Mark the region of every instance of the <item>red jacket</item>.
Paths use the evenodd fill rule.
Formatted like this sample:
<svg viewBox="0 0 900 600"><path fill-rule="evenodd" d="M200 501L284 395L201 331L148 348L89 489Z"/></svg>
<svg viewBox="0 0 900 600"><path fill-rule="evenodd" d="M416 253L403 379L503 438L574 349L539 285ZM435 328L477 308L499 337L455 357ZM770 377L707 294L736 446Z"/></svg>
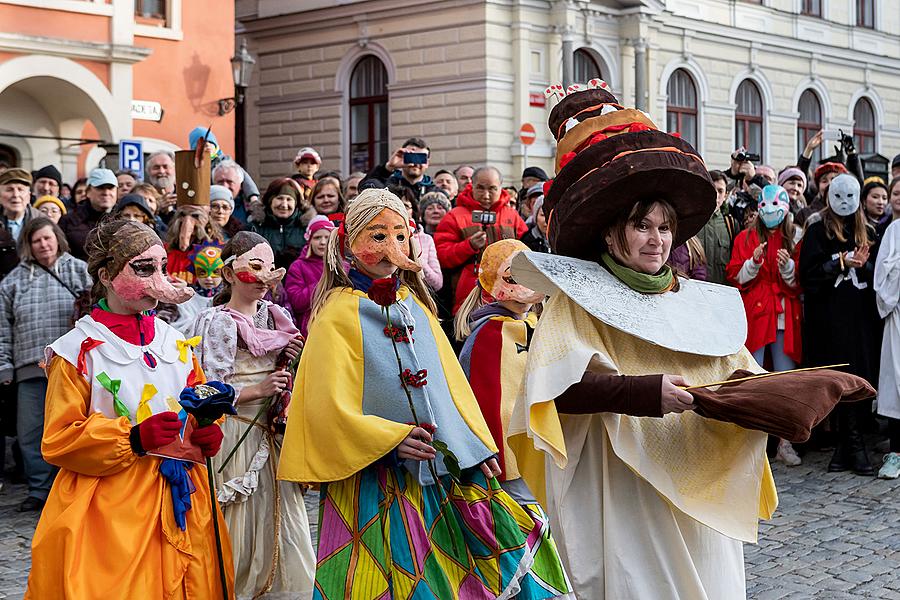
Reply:
<svg viewBox="0 0 900 600"><path fill-rule="evenodd" d="M771 232L760 269L756 277L745 284L738 284L737 277L746 260L752 258L754 249L761 243L755 227L742 231L735 239L731 259L726 268L727 279L740 289L745 307L748 327L746 346L751 353L776 340L778 315L784 311L784 353L796 363L801 363L802 355L801 333L802 315L799 280L795 278L795 286L789 286L782 277L777 266L777 252L782 246L782 234L780 228ZM799 243L792 257L795 263L795 277L798 277L796 269L799 259Z"/></svg>
<svg viewBox="0 0 900 600"><path fill-rule="evenodd" d="M451 285L455 286L455 298L453 312L455 314L466 297L476 285L477 278L475 270L481 251L473 249L468 241L468 237L481 230L483 225L472 223L472 211L483 210L481 206L473 197L471 183L457 195L457 205L441 220L434 234L434 240L441 267L451 271L452 275ZM509 195L506 190L502 190L499 200L491 207L491 211L497 213L496 224L485 227L488 244L503 239L519 239L529 230L516 210L508 205Z"/></svg>

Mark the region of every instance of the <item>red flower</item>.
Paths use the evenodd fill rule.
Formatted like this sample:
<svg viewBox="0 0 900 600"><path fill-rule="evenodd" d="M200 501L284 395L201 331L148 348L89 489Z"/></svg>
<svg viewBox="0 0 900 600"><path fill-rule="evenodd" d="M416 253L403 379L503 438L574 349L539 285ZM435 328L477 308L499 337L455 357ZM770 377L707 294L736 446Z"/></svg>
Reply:
<svg viewBox="0 0 900 600"><path fill-rule="evenodd" d="M395 303L396 301L397 280L392 277L388 278L377 279L373 281L366 295L374 302L380 306L387 307Z"/></svg>
<svg viewBox="0 0 900 600"><path fill-rule="evenodd" d="M415 373L406 368L400 376L404 384L411 387L419 388L427 385L427 369L422 369Z"/></svg>

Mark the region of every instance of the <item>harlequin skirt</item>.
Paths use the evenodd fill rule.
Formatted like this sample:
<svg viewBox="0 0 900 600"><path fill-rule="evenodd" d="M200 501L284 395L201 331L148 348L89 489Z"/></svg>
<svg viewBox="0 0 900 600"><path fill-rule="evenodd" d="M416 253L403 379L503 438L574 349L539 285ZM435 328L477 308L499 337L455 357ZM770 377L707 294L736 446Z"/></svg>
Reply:
<svg viewBox="0 0 900 600"><path fill-rule="evenodd" d="M487 480L478 469L466 471L460 484L447 477L442 478L443 493L436 485L423 487L402 467L374 465L343 481L323 485L320 496L318 553L314 600L409 600L413 599L462 600L503 599L542 600L566 595L570 589L542 510L536 506L521 507L500 486L496 479Z"/></svg>

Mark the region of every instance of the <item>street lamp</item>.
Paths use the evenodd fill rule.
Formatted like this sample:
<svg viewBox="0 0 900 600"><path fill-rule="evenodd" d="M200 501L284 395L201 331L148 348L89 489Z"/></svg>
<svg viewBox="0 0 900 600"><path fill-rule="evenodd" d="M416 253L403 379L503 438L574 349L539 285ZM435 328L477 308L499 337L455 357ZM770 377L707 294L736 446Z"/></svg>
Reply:
<svg viewBox="0 0 900 600"><path fill-rule="evenodd" d="M220 99L218 101L218 115L223 116L235 109L236 105L244 102L245 96L245 92L250 83L253 67L256 62L247 49L246 39L242 39L240 50L230 59L232 70L235 91L233 97Z"/></svg>

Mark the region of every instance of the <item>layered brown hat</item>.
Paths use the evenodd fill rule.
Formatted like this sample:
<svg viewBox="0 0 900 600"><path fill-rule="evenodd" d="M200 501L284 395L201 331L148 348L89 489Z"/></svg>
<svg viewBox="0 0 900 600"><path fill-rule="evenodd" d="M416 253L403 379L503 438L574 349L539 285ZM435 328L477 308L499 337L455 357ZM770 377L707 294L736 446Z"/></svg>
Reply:
<svg viewBox="0 0 900 600"><path fill-rule="evenodd" d="M548 125L558 140L558 174L545 194L544 209L549 216L548 235L553 253L595 261L604 249L603 236L610 226L630 212L635 203L644 200L662 199L671 204L678 218L673 247L683 243L702 228L715 210L716 192L704 163L694 148L681 138L659 131L644 112L621 107L606 89L591 89L568 94L551 112Z"/></svg>

